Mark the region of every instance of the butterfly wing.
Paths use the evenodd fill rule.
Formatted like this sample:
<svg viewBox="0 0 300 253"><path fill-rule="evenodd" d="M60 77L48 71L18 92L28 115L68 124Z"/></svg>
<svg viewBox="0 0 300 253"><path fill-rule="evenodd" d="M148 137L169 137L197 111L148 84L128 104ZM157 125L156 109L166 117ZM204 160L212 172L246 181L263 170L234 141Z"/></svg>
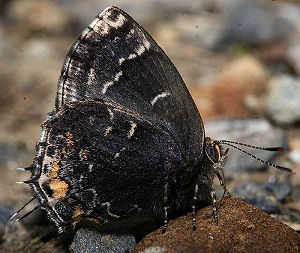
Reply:
<svg viewBox="0 0 300 253"><path fill-rule="evenodd" d="M85 216L105 222L132 215L150 208L162 211L164 188L166 177L175 173L175 168L182 166L182 159L180 150L176 143L166 130L162 129L154 122L149 122L138 115L114 104L99 100L99 101L86 101L67 104L57 115L47 120L43 125L44 137L44 142L40 144L40 148L36 162L37 169L31 181L31 186L39 197L42 203L47 203L50 207L49 215L53 220L57 220L57 227L64 226L58 221L71 221L80 216ZM32 180L36 175L38 180Z"/></svg>
<svg viewBox="0 0 300 253"><path fill-rule="evenodd" d="M64 63L58 86L56 105L56 112L70 102L101 99L112 102L130 110L150 120L158 121L166 126L177 141L186 162L192 163L198 161L201 154L204 140L204 131L200 115L179 73L163 51L145 30L126 13L116 7L108 7L92 21L73 45Z"/></svg>

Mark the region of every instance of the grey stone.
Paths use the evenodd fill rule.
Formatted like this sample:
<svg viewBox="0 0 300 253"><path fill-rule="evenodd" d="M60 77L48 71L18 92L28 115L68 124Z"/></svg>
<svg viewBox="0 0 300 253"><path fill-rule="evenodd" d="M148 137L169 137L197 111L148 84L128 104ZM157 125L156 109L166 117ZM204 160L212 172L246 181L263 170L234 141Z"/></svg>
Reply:
<svg viewBox="0 0 300 253"><path fill-rule="evenodd" d="M281 124L291 124L296 123L300 121L300 80L286 75L283 75L274 77L270 82L269 90L266 96L266 102L265 106L268 114L276 123Z"/></svg>
<svg viewBox="0 0 300 253"><path fill-rule="evenodd" d="M180 12L185 13L192 13L197 14L202 11L210 7L210 3L208 1L202 0L195 1L193 0L182 1L166 0L156 0L154 1L158 8L159 8L168 13Z"/></svg>
<svg viewBox="0 0 300 253"><path fill-rule="evenodd" d="M96 232L85 229L79 229L76 233L74 237L73 241L70 247L70 251L74 253L93 253L97 252L108 253L119 253L124 252L128 250L133 250L136 244L134 236L130 235L105 234L100 234Z"/></svg>
<svg viewBox="0 0 300 253"><path fill-rule="evenodd" d="M0 204L0 222L4 224L6 224L11 216L12 214L12 208L9 207L4 205Z"/></svg>
<svg viewBox="0 0 300 253"><path fill-rule="evenodd" d="M229 140L262 147L286 146L286 141L284 132L281 129L273 127L269 122L263 119L255 119L251 120L222 120L209 122L205 125L206 131L205 135L217 140ZM225 173L237 177L236 172L253 171L267 166L265 164L238 150L228 146L229 150L228 159L224 169ZM270 152L256 149L252 149L240 146L241 148L265 161L271 161L279 152ZM228 147L223 144L224 149Z"/></svg>
<svg viewBox="0 0 300 253"><path fill-rule="evenodd" d="M293 162L297 164L300 164L300 150L294 150L289 153L289 157L291 160Z"/></svg>
<svg viewBox="0 0 300 253"><path fill-rule="evenodd" d="M245 201L247 202L254 205L261 210L264 211L269 214L278 214L280 213L280 209L279 207L272 199L268 198L262 198L260 199L252 201L248 200Z"/></svg>
<svg viewBox="0 0 300 253"><path fill-rule="evenodd" d="M297 185L293 187L293 191L291 196L293 200L293 201L298 202L300 202L300 184ZM300 225L300 220L299 223Z"/></svg>
<svg viewBox="0 0 300 253"><path fill-rule="evenodd" d="M5 227L8 221L12 214L12 208L9 207L4 205L0 204L0 241L1 239L4 235L5 231Z"/></svg>
<svg viewBox="0 0 300 253"><path fill-rule="evenodd" d="M276 214L280 213L280 210L277 203L270 198L269 199L270 193L267 188L265 183L257 182L250 182L236 188L233 195L241 197L247 202L254 205L260 209L261 210L266 212L270 214Z"/></svg>
<svg viewBox="0 0 300 253"><path fill-rule="evenodd" d="M249 182L245 184L244 184L241 186L236 188L233 194L244 199L257 199L266 197L268 195L268 191L265 188L265 183L259 182Z"/></svg>
<svg viewBox="0 0 300 253"><path fill-rule="evenodd" d="M285 54L285 57L289 64L298 75L300 75L300 47L299 43L300 38L298 38L296 42L293 42L297 45L293 45L289 47Z"/></svg>
<svg viewBox="0 0 300 253"><path fill-rule="evenodd" d="M286 198L291 195L292 191L292 190L291 186L285 183L284 183L271 182L266 184L265 188L271 191L277 200L282 202L285 201Z"/></svg>
<svg viewBox="0 0 300 253"><path fill-rule="evenodd" d="M256 0L248 0L244 1L236 1L229 6L231 7L224 10L228 10L227 17L229 18L224 23L224 31L222 36L214 48L221 50L233 43L240 43L248 45L254 45L273 42L286 39L288 35L292 33L293 29L293 25L289 21L284 19L277 15L273 8L266 1Z"/></svg>

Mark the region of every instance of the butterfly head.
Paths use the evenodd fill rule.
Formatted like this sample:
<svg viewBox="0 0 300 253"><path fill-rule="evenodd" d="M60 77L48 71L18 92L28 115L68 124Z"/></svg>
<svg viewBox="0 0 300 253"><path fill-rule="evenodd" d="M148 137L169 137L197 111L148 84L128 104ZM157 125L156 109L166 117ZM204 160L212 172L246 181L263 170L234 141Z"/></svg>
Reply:
<svg viewBox="0 0 300 253"><path fill-rule="evenodd" d="M217 164L221 160L224 155L223 149L221 145L215 140L209 137L206 137L205 140L205 152L206 156L213 164Z"/></svg>

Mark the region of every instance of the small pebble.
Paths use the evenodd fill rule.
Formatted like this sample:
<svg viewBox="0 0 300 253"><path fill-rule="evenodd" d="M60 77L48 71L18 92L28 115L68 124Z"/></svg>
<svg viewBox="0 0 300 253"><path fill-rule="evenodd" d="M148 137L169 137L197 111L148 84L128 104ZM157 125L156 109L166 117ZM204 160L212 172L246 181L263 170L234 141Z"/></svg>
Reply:
<svg viewBox="0 0 300 253"><path fill-rule="evenodd" d="M85 229L79 229L76 233L74 237L73 241L70 247L70 251L73 253L83 253L81 252L89 253L100 252L105 253L109 253L124 252L128 250L133 250L136 244L135 239L133 235L129 235L107 234L100 234L96 232Z"/></svg>
<svg viewBox="0 0 300 253"><path fill-rule="evenodd" d="M290 152L289 157L294 163L299 164L300 164L300 150L294 150Z"/></svg>
<svg viewBox="0 0 300 253"><path fill-rule="evenodd" d="M247 229L253 229L254 228L254 224L251 224L247 226Z"/></svg>
<svg viewBox="0 0 300 253"><path fill-rule="evenodd" d="M296 78L286 75L280 75L276 76L270 81L269 90L266 96L266 104L265 104L267 112L269 116L274 121L279 124L294 124L300 121L300 99L299 101L300 94L300 84L299 86L300 79Z"/></svg>

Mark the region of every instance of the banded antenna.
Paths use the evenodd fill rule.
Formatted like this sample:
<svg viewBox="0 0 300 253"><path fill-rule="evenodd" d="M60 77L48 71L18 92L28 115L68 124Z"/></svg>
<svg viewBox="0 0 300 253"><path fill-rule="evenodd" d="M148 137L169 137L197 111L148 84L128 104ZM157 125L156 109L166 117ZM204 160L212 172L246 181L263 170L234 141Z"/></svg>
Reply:
<svg viewBox="0 0 300 253"><path fill-rule="evenodd" d="M242 143L238 142L231 141L225 140L220 140L215 142L219 144L224 144L232 147L250 156L263 163L271 166L277 169L282 170L288 172L292 174L296 174L297 173L293 170L292 169L281 166L265 161L242 149L232 144L234 144L249 147L255 149L257 149L269 151L279 151L281 152L285 150L283 147L270 147L264 148L266 147L260 147Z"/></svg>

